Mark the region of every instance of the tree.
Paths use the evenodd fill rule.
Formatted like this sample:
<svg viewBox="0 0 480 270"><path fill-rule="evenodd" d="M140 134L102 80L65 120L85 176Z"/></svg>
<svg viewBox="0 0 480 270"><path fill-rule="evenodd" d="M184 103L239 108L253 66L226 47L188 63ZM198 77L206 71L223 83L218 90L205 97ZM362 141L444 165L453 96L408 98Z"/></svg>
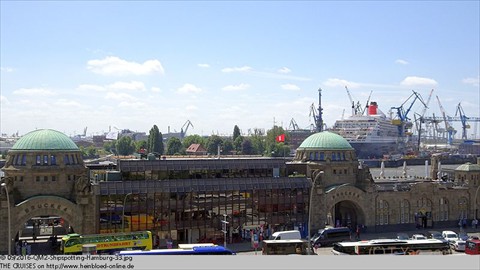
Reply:
<svg viewBox="0 0 480 270"><path fill-rule="evenodd" d="M150 130L149 133L147 145L148 149L148 151L152 153L155 152L161 154L159 155L163 154L164 150L163 141L163 137L158 128L155 124Z"/></svg>
<svg viewBox="0 0 480 270"><path fill-rule="evenodd" d="M203 146L205 149L206 141L206 140L199 135L195 134L196 135L190 135L185 137L182 142L184 148L188 148L190 145L195 144L199 144Z"/></svg>
<svg viewBox="0 0 480 270"><path fill-rule="evenodd" d="M231 139L226 139L223 141L222 154L227 154L225 155L231 154L231 153L234 149L233 143Z"/></svg>
<svg viewBox="0 0 480 270"><path fill-rule="evenodd" d="M234 126L233 135L233 141L234 141L240 136L241 136L240 130L238 126L236 125Z"/></svg>
<svg viewBox="0 0 480 270"><path fill-rule="evenodd" d="M244 139L241 145L241 150L242 154L247 155L251 155L255 152L254 151L251 140L247 138L245 139Z"/></svg>
<svg viewBox="0 0 480 270"><path fill-rule="evenodd" d="M276 141L277 136L282 135L280 134L285 134L286 138L285 137L285 142L280 143L284 145L288 140L289 139L285 131L282 127L274 126L271 130L267 131L266 140L266 155L269 156L283 156L283 147L280 147L276 144L281 144Z"/></svg>
<svg viewBox="0 0 480 270"><path fill-rule="evenodd" d="M148 142L145 140L139 140L141 141L136 141L135 144L135 151L138 152L140 151L138 150L144 149L148 149Z"/></svg>
<svg viewBox="0 0 480 270"><path fill-rule="evenodd" d="M123 136L117 141L116 146L117 153L120 155L124 155L124 156L132 154L135 150L135 145L132 139L128 136Z"/></svg>
<svg viewBox="0 0 480 270"><path fill-rule="evenodd" d="M112 140L114 141L108 141L104 142L104 143L103 147L106 152L115 154L116 156L118 152L116 150L116 140Z"/></svg>
<svg viewBox="0 0 480 270"><path fill-rule="evenodd" d="M181 154L184 152L182 143L181 143L180 139L176 138L177 137L173 137L169 139L167 143L167 149L166 153L169 155Z"/></svg>
<svg viewBox="0 0 480 270"><path fill-rule="evenodd" d="M252 147L253 149L252 154L256 154L263 155L265 154L265 136L261 135L252 135L250 138L251 144L252 142Z"/></svg>
<svg viewBox="0 0 480 270"><path fill-rule="evenodd" d="M207 141L207 152L210 154L216 155L218 151L218 147L223 145L223 141L222 138L216 135L213 135L209 137Z"/></svg>
<svg viewBox="0 0 480 270"><path fill-rule="evenodd" d="M242 145L244 140L243 136L238 136L233 142L233 146L236 151L238 152L242 152Z"/></svg>

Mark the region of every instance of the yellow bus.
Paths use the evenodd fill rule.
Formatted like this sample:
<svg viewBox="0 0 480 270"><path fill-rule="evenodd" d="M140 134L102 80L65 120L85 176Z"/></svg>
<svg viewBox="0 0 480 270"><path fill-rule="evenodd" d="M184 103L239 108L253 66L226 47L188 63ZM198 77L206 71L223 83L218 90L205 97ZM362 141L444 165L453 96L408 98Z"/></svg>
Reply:
<svg viewBox="0 0 480 270"><path fill-rule="evenodd" d="M138 231L136 232L120 233L102 234L90 235L70 234L66 235L62 238L60 250L62 254L82 254L82 247L86 244L96 244L97 253L102 254L102 253L113 254L118 251L125 250L151 250L153 244L152 233L149 231Z"/></svg>

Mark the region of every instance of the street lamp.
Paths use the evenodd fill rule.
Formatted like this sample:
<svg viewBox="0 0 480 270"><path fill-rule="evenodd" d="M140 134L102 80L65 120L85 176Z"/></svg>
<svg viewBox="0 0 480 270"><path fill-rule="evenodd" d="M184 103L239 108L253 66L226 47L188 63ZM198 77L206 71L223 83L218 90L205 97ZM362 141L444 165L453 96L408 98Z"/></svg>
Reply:
<svg viewBox="0 0 480 270"><path fill-rule="evenodd" d="M317 177L315 176L312 181L312 186L310 192L309 204L308 217L308 233L307 237L308 245L308 249L307 254L311 254L312 247L311 238L310 233L311 235L311 226L312 200L315 186L316 180ZM323 177L323 171L319 171L320 175L319 177Z"/></svg>
<svg viewBox="0 0 480 270"><path fill-rule="evenodd" d="M124 198L123 204L122 215L122 232L125 232L125 212L126 200L129 195L132 195L132 193L127 193Z"/></svg>
<svg viewBox="0 0 480 270"><path fill-rule="evenodd" d="M224 218L224 220L220 222L222 222L222 231L224 234L224 246L226 249L227 237L227 224L230 222L227 222L227 215L225 214L223 214Z"/></svg>
<svg viewBox="0 0 480 270"><path fill-rule="evenodd" d="M12 242L11 233L11 219L10 206L9 193L8 188L6 183L2 183L1 186L5 188L7 198L8 210L8 255L11 255L11 240Z"/></svg>

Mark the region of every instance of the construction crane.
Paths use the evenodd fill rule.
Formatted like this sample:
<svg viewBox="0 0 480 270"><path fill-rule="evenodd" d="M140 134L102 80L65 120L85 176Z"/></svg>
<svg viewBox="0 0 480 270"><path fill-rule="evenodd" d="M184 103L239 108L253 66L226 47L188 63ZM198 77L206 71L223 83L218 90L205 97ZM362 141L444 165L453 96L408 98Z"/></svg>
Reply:
<svg viewBox="0 0 480 270"><path fill-rule="evenodd" d="M354 101L350 92L347 86L345 86L345 88L347 92L349 98L352 105L351 104L352 112L352 116L354 115L358 115L361 111L363 114L361 107L361 105L359 101L357 101L356 105Z"/></svg>
<svg viewBox="0 0 480 270"><path fill-rule="evenodd" d="M299 126L298 125L294 119L293 117L290 122L289 128L292 130L299 130Z"/></svg>
<svg viewBox="0 0 480 270"><path fill-rule="evenodd" d="M412 123L408 121L411 119L409 117L408 119L408 114L416 101L416 100L420 100L423 105L426 106L426 105L422 98L420 94L412 90L413 93L398 107L391 107L391 109L393 109L397 110L397 115L398 119L394 119L392 120L392 124L399 126L398 127L399 136L404 136L407 129L411 127ZM414 98L409 107L408 107L405 111L404 106L408 100L409 101L413 96Z"/></svg>
<svg viewBox="0 0 480 270"><path fill-rule="evenodd" d="M462 126L462 139L467 139L467 132L466 130L470 128L470 125L467 124L467 120L469 119L465 114L463 108L461 107L461 103L458 103L456 112L455 117L459 116Z"/></svg>
<svg viewBox="0 0 480 270"><path fill-rule="evenodd" d="M364 115L365 113L365 112L369 106L370 99L373 91L371 91L367 99L367 100L366 104L361 112L361 115Z"/></svg>
<svg viewBox="0 0 480 270"><path fill-rule="evenodd" d="M422 128L422 124L426 123L425 122L424 118L426 111L427 110L433 93L434 89L431 90L424 107L422 110L421 114L419 114L415 113L415 121L417 129L418 139L417 146L419 151L420 149L421 138ZM419 118L416 117L418 114Z"/></svg>
<svg viewBox="0 0 480 270"><path fill-rule="evenodd" d="M187 131L190 125L193 129L193 125L190 120L187 120L182 127L180 133L181 138L184 138Z"/></svg>
<svg viewBox="0 0 480 270"><path fill-rule="evenodd" d="M449 117L447 116L446 112L443 107L438 96L436 96L442 115L445 125L445 130L447 133L447 143L448 145L452 145L453 140L453 136L456 132L456 131L452 126L450 123Z"/></svg>

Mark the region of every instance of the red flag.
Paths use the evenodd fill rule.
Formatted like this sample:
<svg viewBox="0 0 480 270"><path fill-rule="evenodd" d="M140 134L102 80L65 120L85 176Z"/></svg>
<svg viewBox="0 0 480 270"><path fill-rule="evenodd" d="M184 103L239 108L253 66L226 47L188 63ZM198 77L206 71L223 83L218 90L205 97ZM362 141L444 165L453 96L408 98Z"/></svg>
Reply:
<svg viewBox="0 0 480 270"><path fill-rule="evenodd" d="M276 138L277 143L278 142L285 142L285 134L282 134L278 136Z"/></svg>

